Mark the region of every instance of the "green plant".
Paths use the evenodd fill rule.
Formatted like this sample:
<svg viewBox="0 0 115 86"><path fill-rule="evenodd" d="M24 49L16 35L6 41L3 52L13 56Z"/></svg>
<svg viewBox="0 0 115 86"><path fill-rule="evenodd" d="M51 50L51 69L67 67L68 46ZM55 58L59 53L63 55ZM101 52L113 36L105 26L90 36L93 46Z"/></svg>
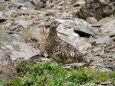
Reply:
<svg viewBox="0 0 115 86"><path fill-rule="evenodd" d="M20 62L17 66L17 71L20 72L26 73L27 72L31 69L22 61L23 62Z"/></svg>
<svg viewBox="0 0 115 86"><path fill-rule="evenodd" d="M115 76L115 72L108 73L104 72L100 72L99 70L95 70L90 68L81 68L77 70L76 70L72 68L69 70L65 69L65 67L61 65L60 66L56 66L56 65L50 62L46 62L41 64L37 64L29 65L29 66L23 63L20 63L18 66L19 70L21 70L21 72L24 72L24 76L22 77L16 77L12 79L7 81L6 86L8 85L9 86L9 85L16 86L81 86L79 85L84 84L88 82L102 82L108 80L112 81L113 82L114 82Z"/></svg>

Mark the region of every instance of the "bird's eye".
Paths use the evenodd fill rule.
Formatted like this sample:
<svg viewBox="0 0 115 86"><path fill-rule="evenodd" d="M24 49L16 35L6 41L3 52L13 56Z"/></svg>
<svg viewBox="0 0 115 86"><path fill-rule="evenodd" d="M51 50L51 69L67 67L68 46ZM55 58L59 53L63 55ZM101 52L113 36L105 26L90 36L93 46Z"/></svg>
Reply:
<svg viewBox="0 0 115 86"><path fill-rule="evenodd" d="M71 29L71 27L69 26L65 26L65 29Z"/></svg>
<svg viewBox="0 0 115 86"><path fill-rule="evenodd" d="M68 27L68 29L71 29L71 27Z"/></svg>

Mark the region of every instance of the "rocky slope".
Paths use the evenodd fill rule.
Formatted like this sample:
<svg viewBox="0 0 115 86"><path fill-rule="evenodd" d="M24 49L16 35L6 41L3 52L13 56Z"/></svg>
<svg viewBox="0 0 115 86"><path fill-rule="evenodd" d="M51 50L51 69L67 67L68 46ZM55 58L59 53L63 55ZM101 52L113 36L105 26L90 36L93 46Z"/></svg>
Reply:
<svg viewBox="0 0 115 86"><path fill-rule="evenodd" d="M44 47L45 39L46 39L48 35L50 22L51 22L56 19L57 20L62 24L57 28L58 32L58 36L63 40L72 45L85 55L86 55L87 62L90 67L99 69L102 71L106 72L110 72L115 70L115 1L113 0L1 0L0 3L0 80L11 77L9 76L11 75L12 77L12 72L15 68L15 64L20 61L22 60L26 60L37 56L38 61L42 61L46 60L47 55L48 54L44 53L42 58L40 55L44 51ZM79 66L77 63L73 66ZM95 86L91 84L92 85L84 85L87 86ZM113 85L106 85L109 86L115 86ZM82 65L85 63L81 63ZM42 25L43 27L40 26ZM68 34L66 35L63 34Z"/></svg>

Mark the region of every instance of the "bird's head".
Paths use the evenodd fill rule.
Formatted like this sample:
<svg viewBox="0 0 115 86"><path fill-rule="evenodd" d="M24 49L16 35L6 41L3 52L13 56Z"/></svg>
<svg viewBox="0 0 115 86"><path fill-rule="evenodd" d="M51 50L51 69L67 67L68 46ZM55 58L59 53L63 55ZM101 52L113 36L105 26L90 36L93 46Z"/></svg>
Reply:
<svg viewBox="0 0 115 86"><path fill-rule="evenodd" d="M61 23L55 20L56 21L51 22L50 27L51 29L55 29L56 31L57 28Z"/></svg>
<svg viewBox="0 0 115 86"><path fill-rule="evenodd" d="M50 27L50 32L53 32L54 34L54 32L65 35L66 37L67 35L58 31L56 31L57 27L61 24L63 24L61 22L54 20L56 21L51 22Z"/></svg>

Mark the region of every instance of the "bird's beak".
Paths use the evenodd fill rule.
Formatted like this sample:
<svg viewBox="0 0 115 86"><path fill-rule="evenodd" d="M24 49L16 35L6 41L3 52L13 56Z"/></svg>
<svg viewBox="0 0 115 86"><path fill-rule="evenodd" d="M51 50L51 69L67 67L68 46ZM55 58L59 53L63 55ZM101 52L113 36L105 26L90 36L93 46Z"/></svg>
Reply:
<svg viewBox="0 0 115 86"><path fill-rule="evenodd" d="M67 36L69 35L56 31L57 33Z"/></svg>

